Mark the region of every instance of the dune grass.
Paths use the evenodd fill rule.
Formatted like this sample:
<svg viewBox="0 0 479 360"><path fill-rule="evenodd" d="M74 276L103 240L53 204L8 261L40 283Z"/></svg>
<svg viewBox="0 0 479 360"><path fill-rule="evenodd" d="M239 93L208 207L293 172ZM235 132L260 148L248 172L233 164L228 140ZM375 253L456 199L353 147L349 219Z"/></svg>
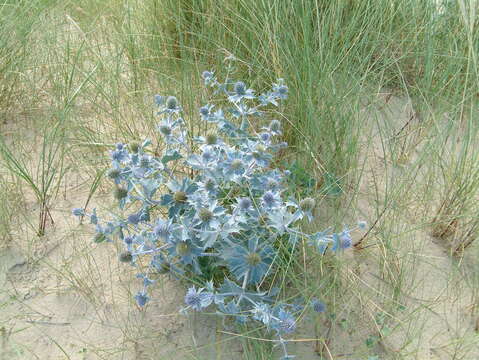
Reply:
<svg viewBox="0 0 479 360"><path fill-rule="evenodd" d="M3 121L1 176L2 196L8 197L14 190L34 194L38 208L1 201L0 240L20 247L28 227L11 226L27 219L41 236L59 230L46 218L51 209L66 217L65 199L83 199L79 206L110 208L104 197L110 186L98 176L106 169L108 151L113 143L158 139L151 98L155 93L178 96L189 115L204 99L199 77L203 69L226 73L226 57L233 77L248 79L248 85L259 91L281 76L290 87L290 97L275 115L286 124L284 138L291 147L278 161L281 165L296 163L293 173L297 190L314 194L318 201L316 229L346 224L364 218L369 228L355 240L359 245L339 259L315 256L302 244L299 258L286 258L279 274L284 298L300 293L306 300L318 295L328 304L328 314L312 320L311 314L303 314L300 338L316 340L296 343L298 353L316 352L325 358L366 358L408 359L432 341L427 332L438 306L459 306L454 291L469 299L464 307L470 322L477 321L479 281L476 238L479 234L478 173L479 35L479 2L472 0L443 1L267 0L110 0L40 1L3 1L0 5L0 108ZM92 277L103 277L86 242L61 265L49 263L56 273L93 304L99 303ZM244 329L239 336L244 359L272 359L274 351L261 329ZM478 342L472 331L455 334L447 348L456 358L471 359ZM430 280L424 273L436 274L448 298L425 299L420 291ZM81 266L96 271L87 282L74 272L74 258L85 256ZM83 236L84 229L71 222L61 222L72 235ZM124 326L125 337L141 336L131 322ZM193 118L186 118L195 134L204 130ZM96 349L95 356L103 359L116 352Z"/></svg>

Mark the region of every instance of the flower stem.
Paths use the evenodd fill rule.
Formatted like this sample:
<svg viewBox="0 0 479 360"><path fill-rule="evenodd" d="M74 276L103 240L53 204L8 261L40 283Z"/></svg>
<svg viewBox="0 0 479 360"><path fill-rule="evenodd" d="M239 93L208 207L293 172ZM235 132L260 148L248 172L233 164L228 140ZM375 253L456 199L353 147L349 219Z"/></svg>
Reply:
<svg viewBox="0 0 479 360"><path fill-rule="evenodd" d="M245 274L242 286L243 291L243 293L246 288L249 274L249 270L247 270L246 274ZM238 299L236 305L238 306L243 297L243 294L241 294Z"/></svg>

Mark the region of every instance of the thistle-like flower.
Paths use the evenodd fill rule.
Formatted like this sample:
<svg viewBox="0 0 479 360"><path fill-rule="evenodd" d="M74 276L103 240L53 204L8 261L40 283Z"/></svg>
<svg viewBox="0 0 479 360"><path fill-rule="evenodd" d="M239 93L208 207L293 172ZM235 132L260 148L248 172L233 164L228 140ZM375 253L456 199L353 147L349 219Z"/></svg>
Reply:
<svg viewBox="0 0 479 360"><path fill-rule="evenodd" d="M107 176L111 179L115 181L119 179L121 175L121 170L117 168L112 168L107 172Z"/></svg>
<svg viewBox="0 0 479 360"><path fill-rule="evenodd" d="M168 122L167 122L164 121L159 124L158 128L161 134L165 136L166 137L171 136L173 130L171 126Z"/></svg>
<svg viewBox="0 0 479 360"><path fill-rule="evenodd" d="M208 306L212 303L213 299L213 294L207 292L203 292L205 288L199 288L197 291L194 286L189 288L185 296L184 300L186 305L191 308L197 311L200 311Z"/></svg>
<svg viewBox="0 0 479 360"><path fill-rule="evenodd" d="M171 258L177 258L180 263L184 265L192 265L196 273L201 273L199 267L198 258L202 253L202 249L193 242L194 241L188 240L184 241L176 238L172 238L169 242L168 252Z"/></svg>
<svg viewBox="0 0 479 360"><path fill-rule="evenodd" d="M289 334L295 331L296 327L296 320L293 315L289 312L284 310L285 309L280 309L277 316L277 319L274 324L273 327L277 332L279 334Z"/></svg>
<svg viewBox="0 0 479 360"><path fill-rule="evenodd" d="M266 209L272 209L277 207L281 205L282 202L280 194L276 192L270 191L266 191L263 195L261 199L262 206Z"/></svg>
<svg viewBox="0 0 479 360"><path fill-rule="evenodd" d="M172 96L168 96L167 98L163 97L159 98L155 98L155 102L159 105L161 110L158 113L158 115L165 114L165 113L168 115L177 114L182 110L178 103L178 101L176 97Z"/></svg>
<svg viewBox="0 0 479 360"><path fill-rule="evenodd" d="M218 191L218 183L211 177L205 177L203 181L199 181L197 182L199 189L199 190L212 196L216 195Z"/></svg>
<svg viewBox="0 0 479 360"><path fill-rule="evenodd" d="M170 218L176 216L183 210L187 209L188 205L187 203L192 194L196 192L198 188L198 184L192 182L189 178L185 177L180 181L173 179L169 182L166 185L171 192L161 196L161 206L169 206L168 212Z"/></svg>
<svg viewBox="0 0 479 360"><path fill-rule="evenodd" d="M229 96L228 100L234 103L238 103L239 102L243 99L255 99L254 90L250 89L248 89L245 83L241 81L239 81L234 84L233 91L233 95Z"/></svg>
<svg viewBox="0 0 479 360"><path fill-rule="evenodd" d="M269 145L271 142L271 135L267 132L263 132L258 135L261 142L262 141L264 143Z"/></svg>
<svg viewBox="0 0 479 360"><path fill-rule="evenodd" d="M367 222L365 221L359 221L358 224L358 228L362 230L365 230L367 226Z"/></svg>
<svg viewBox="0 0 479 360"><path fill-rule="evenodd" d="M299 207L300 215L301 217L305 215L311 223L312 219L313 221L313 211L316 205L315 199L307 197L309 198L307 198L302 199L299 203Z"/></svg>
<svg viewBox="0 0 479 360"><path fill-rule="evenodd" d="M110 153L112 160L117 163L121 163L127 160L128 158L128 152L124 144L120 143L119 142L116 146L116 149Z"/></svg>
<svg viewBox="0 0 479 360"><path fill-rule="evenodd" d="M216 118L212 111L214 107L214 105L206 104L208 105L205 105L199 109L199 112L202 119L209 122L214 122L218 120Z"/></svg>
<svg viewBox="0 0 479 360"><path fill-rule="evenodd" d="M269 125L269 126L268 130L274 135L281 135L281 122L278 120L272 120Z"/></svg>
<svg viewBox="0 0 479 360"><path fill-rule="evenodd" d="M207 205L201 205L196 208L196 215L195 217L198 225L200 225L202 229L211 228L217 228L220 224L220 217L224 215L225 211L225 208L219 205L216 200Z"/></svg>
<svg viewBox="0 0 479 360"><path fill-rule="evenodd" d="M235 180L239 177L245 175L248 164L246 159L244 153L237 151L228 151L224 160L221 167L223 174L227 180Z"/></svg>
<svg viewBox="0 0 479 360"><path fill-rule="evenodd" d="M218 142L218 137L216 133L212 132L211 132L207 134L205 140L206 138L206 144L209 145L216 145Z"/></svg>
<svg viewBox="0 0 479 360"><path fill-rule="evenodd" d="M242 197L244 198L239 198L237 201L237 206L239 210L244 212L249 210L251 209L253 204L251 199L246 197Z"/></svg>
<svg viewBox="0 0 479 360"><path fill-rule="evenodd" d="M212 211L207 208L203 207L198 209L198 216L201 221L205 223L206 223L212 220L214 215Z"/></svg>
<svg viewBox="0 0 479 360"><path fill-rule="evenodd" d="M214 86L217 82L213 71L208 71L206 70L202 72L202 77L204 81L205 86Z"/></svg>
<svg viewBox="0 0 479 360"><path fill-rule="evenodd" d="M352 246L352 240L349 229L344 229L341 233L337 234L333 234L332 237L334 242L332 247L332 251L344 250Z"/></svg>
<svg viewBox="0 0 479 360"><path fill-rule="evenodd" d="M311 303L311 305L314 311L318 313L322 313L326 311L326 306L323 302L316 298L314 298Z"/></svg>
<svg viewBox="0 0 479 360"><path fill-rule="evenodd" d="M136 301L138 305L138 306L142 307L146 305L146 304L149 300L149 299L148 295L144 292L140 292L135 295L135 297Z"/></svg>
<svg viewBox="0 0 479 360"><path fill-rule="evenodd" d="M169 96L166 100L166 108L169 110L176 110L178 106L178 102L177 98L173 96Z"/></svg>
<svg viewBox="0 0 479 360"><path fill-rule="evenodd" d="M278 80L277 84L274 84L273 87L273 95L277 97L282 100L283 100L287 99L288 95L288 85L287 87L284 83L284 79L278 79Z"/></svg>
<svg viewBox="0 0 479 360"><path fill-rule="evenodd" d="M269 245L265 243L259 243L257 238L251 238L248 242L247 246L237 245L226 251L224 258L227 263L230 270L239 281L247 277L247 284L259 284L267 272L272 262L275 255L274 249Z"/></svg>
<svg viewBox="0 0 479 360"><path fill-rule="evenodd" d="M181 191L176 191L173 195L173 200L177 203L182 203L186 202L186 201L188 197L186 192L179 190Z"/></svg>
<svg viewBox="0 0 479 360"><path fill-rule="evenodd" d="M202 78L205 80L210 79L214 76L214 72L205 70L202 74Z"/></svg>

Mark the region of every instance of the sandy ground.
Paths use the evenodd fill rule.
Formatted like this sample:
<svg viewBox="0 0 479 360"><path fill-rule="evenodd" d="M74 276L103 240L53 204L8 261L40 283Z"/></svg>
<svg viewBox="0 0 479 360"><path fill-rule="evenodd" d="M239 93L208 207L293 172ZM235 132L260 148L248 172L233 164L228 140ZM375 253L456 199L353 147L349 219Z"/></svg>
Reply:
<svg viewBox="0 0 479 360"><path fill-rule="evenodd" d="M139 286L133 269L118 262L114 244L94 244L91 240L91 228L87 225L80 226L70 214L70 209L83 203L84 194L57 202L52 214L55 221L43 238L37 238L27 225L20 226L9 246L0 248L0 359L242 359L241 346L232 334L235 330L223 326L217 317L206 314L187 316L179 315L185 290L182 286L167 278L162 279L154 289L153 300L143 311L136 307L132 298ZM382 338L369 348L383 359L445 360L454 358L469 360L479 359L478 336L474 329L477 320L473 317L477 299L461 272L444 247L423 230L414 230L397 240L407 242L404 250L397 253L398 264L409 264L415 274L407 273L408 293L397 299L404 309L389 315L384 305L392 295L386 290L392 281L381 274L380 269L389 266L392 280L399 273L399 266L380 263L384 248L377 246L347 254L343 274L345 280L359 285L360 291L351 290L349 305L335 319L319 318L321 336L330 338L323 350L327 359L350 359L352 353L362 349L367 353L366 339L374 333ZM368 109L367 116L377 116L399 128L410 118L412 109L406 99L383 96L384 107L373 114ZM381 146L378 142L371 147L365 172L375 174L374 180L383 189L387 179ZM315 352L316 342L301 341L291 345L291 353L298 355L298 359L320 359ZM296 335L296 339L314 339L313 323L305 321ZM368 195L361 202L364 213L374 219ZM387 314L383 323L373 319L378 313ZM373 180L371 176L365 176L364 190L368 188ZM37 210L33 204L26 204L33 217ZM414 226L404 217L403 226Z"/></svg>

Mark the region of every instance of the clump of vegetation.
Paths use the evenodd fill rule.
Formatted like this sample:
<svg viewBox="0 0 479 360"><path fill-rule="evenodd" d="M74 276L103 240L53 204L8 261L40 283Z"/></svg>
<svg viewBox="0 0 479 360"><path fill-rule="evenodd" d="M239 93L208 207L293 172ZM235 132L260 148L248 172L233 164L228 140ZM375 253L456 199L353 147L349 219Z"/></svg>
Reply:
<svg viewBox="0 0 479 360"><path fill-rule="evenodd" d="M465 130L457 131L458 135L452 137L441 155L440 162L440 172L443 184L440 194L440 202L432 222L432 235L445 241L451 249L452 254L461 256L467 248L471 246L478 236L479 226L477 203L477 197L479 186L479 157L476 150L477 144L477 134L476 119L469 119L463 126ZM456 137L461 137L462 142L458 141Z"/></svg>
<svg viewBox="0 0 479 360"><path fill-rule="evenodd" d="M124 250L119 257L120 261L138 266L143 287L135 296L138 306L145 306L149 299L147 288L156 282L154 274L169 274L187 280L191 284L184 299L186 305L182 310L200 311L214 304L219 312L242 324L252 320L262 322L268 330L275 331L284 352L284 359L291 358L286 349L284 336L293 332L296 327L296 314L305 304L285 302L278 298L279 289L274 286L273 275L280 264L279 257L286 247L291 258L298 254L297 243L303 238L323 255L328 249L336 252L351 247L350 228L337 233L327 231L308 234L301 231L300 222L303 218L312 222L316 201L308 196L298 201L289 194L285 185L288 172L270 167L273 154L287 145L276 140L281 134L281 122L272 119L266 127L253 126L252 119L260 117L264 107L277 104L288 97L288 88L280 78L270 91L258 96L244 82L227 80L223 83L218 82L213 72L205 71L202 75L206 86L214 89L214 95L221 94L226 96L228 105L227 111L208 103L199 109L199 117L216 130L207 132L205 136L189 137L178 100L172 96L155 98L161 119L158 128L165 145L162 156L158 157L148 154L149 140L139 145L118 143L111 153L112 167L108 174L115 184L114 195L126 216L117 216L112 221L101 222L95 212L87 215L83 209L73 209L75 216L89 216L97 231L95 242L112 241L118 238L123 242ZM317 299L310 306L321 311L324 307Z"/></svg>
<svg viewBox="0 0 479 360"><path fill-rule="evenodd" d="M44 236L48 223L54 221L50 211L53 202L59 190L63 178L67 170L64 161L66 149L65 142L65 130L62 121L58 121L51 126L45 126L43 131L42 146L40 151L36 169L29 165L27 161L27 154L15 150L13 146L6 143L3 137L0 138L0 158L4 166L16 177L30 188L35 196L39 207L39 216L37 232L38 237Z"/></svg>

